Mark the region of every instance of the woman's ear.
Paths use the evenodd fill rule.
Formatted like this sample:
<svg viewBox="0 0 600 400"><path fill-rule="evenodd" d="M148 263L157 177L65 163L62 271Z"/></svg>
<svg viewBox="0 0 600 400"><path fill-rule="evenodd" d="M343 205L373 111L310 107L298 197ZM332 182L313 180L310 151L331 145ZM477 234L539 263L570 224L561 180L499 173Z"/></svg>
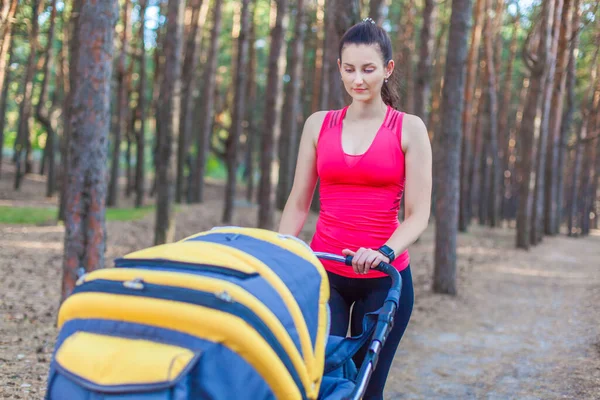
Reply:
<svg viewBox="0 0 600 400"><path fill-rule="evenodd" d="M338 57L337 62L339 71L341 72L341 61Z"/></svg>
<svg viewBox="0 0 600 400"><path fill-rule="evenodd" d="M395 67L395 63L393 59L389 61L386 67L387 74L388 78L393 72Z"/></svg>

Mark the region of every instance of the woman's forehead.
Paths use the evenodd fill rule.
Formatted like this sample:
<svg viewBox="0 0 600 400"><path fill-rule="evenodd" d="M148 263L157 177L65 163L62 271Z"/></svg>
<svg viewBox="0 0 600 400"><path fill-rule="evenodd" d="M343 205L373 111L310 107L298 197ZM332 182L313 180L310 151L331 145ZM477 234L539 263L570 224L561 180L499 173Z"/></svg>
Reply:
<svg viewBox="0 0 600 400"><path fill-rule="evenodd" d="M361 63L359 64L376 63L381 62L382 57L379 50L379 46L376 44L346 44L342 50L342 62L350 64Z"/></svg>

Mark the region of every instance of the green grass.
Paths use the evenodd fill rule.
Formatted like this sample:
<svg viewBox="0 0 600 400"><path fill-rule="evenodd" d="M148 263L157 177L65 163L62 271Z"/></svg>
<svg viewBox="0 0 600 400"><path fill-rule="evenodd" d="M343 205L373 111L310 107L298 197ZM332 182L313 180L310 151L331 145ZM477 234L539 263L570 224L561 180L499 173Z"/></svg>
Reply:
<svg viewBox="0 0 600 400"><path fill-rule="evenodd" d="M0 224L41 224L56 221L58 211L57 208L27 207L20 207L0 206ZM140 208L109 208L106 212L106 219L109 221L128 221L141 219L146 215L154 210L154 206L147 206Z"/></svg>

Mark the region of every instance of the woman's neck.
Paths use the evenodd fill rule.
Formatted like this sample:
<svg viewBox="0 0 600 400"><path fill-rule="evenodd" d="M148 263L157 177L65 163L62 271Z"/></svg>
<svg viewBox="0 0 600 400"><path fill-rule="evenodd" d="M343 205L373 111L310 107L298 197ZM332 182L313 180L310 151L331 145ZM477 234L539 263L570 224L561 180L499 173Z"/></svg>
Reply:
<svg viewBox="0 0 600 400"><path fill-rule="evenodd" d="M384 117L387 111L387 106L380 97L372 102L353 101L349 107L346 113L346 118L350 117L349 120L367 119L365 120L374 119L379 119Z"/></svg>

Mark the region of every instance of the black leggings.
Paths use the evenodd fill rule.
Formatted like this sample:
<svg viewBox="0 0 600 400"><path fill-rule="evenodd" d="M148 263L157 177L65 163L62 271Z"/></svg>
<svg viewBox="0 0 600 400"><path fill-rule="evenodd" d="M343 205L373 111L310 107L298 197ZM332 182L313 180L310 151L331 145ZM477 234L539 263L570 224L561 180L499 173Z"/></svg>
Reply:
<svg viewBox="0 0 600 400"><path fill-rule="evenodd" d="M388 277L378 278L349 278L328 272L330 285L331 335L346 337L349 323L352 336L360 335L362 331L362 322L365 314L379 309L383 304L390 288L392 280ZM383 392L386 381L396 350L408 324L413 309L414 295L410 266L401 271L402 283L401 296L393 327L379 355L379 359L375 370L372 375L363 400L383 400ZM368 343L352 358L359 369L366 354ZM350 317L350 308L353 304L352 314Z"/></svg>

